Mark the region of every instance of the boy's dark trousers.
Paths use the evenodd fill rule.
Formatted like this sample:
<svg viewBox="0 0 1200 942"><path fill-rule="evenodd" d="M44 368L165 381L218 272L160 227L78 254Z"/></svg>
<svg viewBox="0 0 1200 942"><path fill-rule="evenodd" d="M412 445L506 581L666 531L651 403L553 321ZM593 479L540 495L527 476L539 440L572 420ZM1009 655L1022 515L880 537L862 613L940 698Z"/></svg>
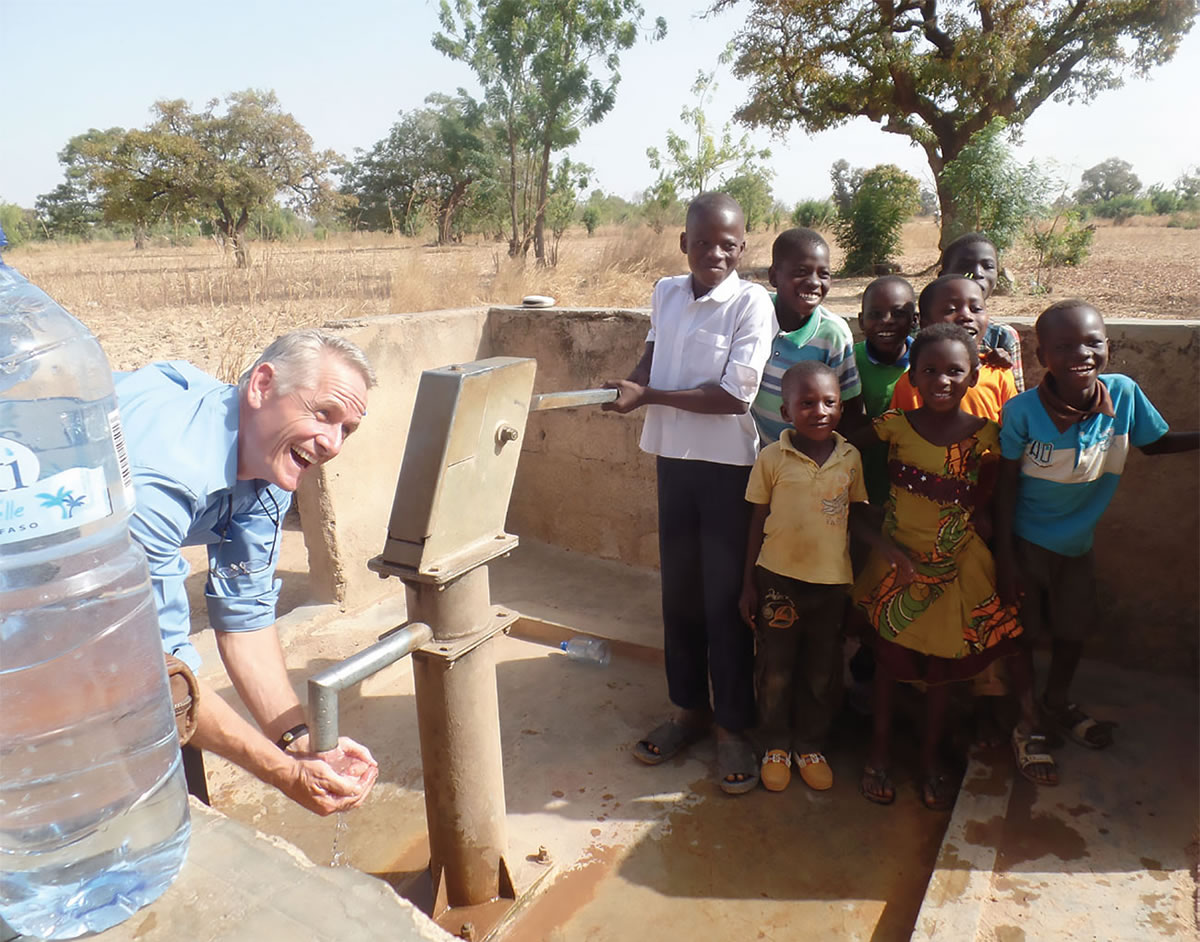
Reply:
<svg viewBox="0 0 1200 942"><path fill-rule="evenodd" d="M771 572L760 566L755 568L758 597L755 668L759 716L758 740L762 749L789 749L801 755L824 750L841 691L841 630L846 597L845 586L807 583Z"/></svg>
<svg viewBox="0 0 1200 942"><path fill-rule="evenodd" d="M693 460L658 457L657 478L665 661L670 701L682 709L708 709L710 672L715 723L736 733L751 727L755 720L753 678L753 634L740 619L738 608L751 507L744 498L751 467Z"/></svg>

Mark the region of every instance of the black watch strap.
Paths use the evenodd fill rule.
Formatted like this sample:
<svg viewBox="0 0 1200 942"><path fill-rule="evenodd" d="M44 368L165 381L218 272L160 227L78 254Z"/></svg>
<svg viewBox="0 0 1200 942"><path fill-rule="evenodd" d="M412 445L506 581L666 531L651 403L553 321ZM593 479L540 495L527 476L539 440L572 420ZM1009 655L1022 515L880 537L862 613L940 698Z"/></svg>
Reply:
<svg viewBox="0 0 1200 942"><path fill-rule="evenodd" d="M299 738L309 733L309 727L304 723L300 723L283 733L275 744L282 750L286 752L293 742Z"/></svg>

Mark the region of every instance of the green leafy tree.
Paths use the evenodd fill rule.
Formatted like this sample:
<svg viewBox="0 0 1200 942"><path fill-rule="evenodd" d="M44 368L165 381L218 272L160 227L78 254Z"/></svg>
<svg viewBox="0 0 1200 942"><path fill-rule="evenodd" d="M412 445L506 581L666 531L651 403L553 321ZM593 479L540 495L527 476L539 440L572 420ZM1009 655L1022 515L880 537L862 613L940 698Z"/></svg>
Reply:
<svg viewBox="0 0 1200 942"><path fill-rule="evenodd" d="M643 195L641 210L643 217L655 232L661 234L667 226L675 222L683 216L682 204L678 197L673 178L661 176Z"/></svg>
<svg viewBox="0 0 1200 942"><path fill-rule="evenodd" d="M888 266L900 246L903 223L919 209L919 181L895 166L888 164L857 172L858 185L850 195L847 209L839 212L835 227L836 240L846 253L842 273L848 275L875 274L882 266Z"/></svg>
<svg viewBox="0 0 1200 942"><path fill-rule="evenodd" d="M102 212L89 196L85 188L69 179L50 192L38 196L35 202L35 211L38 222L47 238L88 239L102 218Z"/></svg>
<svg viewBox="0 0 1200 942"><path fill-rule="evenodd" d="M0 202L0 225L10 246L14 247L36 238L38 233L38 225L36 213L32 210L23 208L13 203Z"/></svg>
<svg viewBox="0 0 1200 942"><path fill-rule="evenodd" d="M600 223L601 217L601 211L596 205L586 205L581 212L580 217L589 238L593 236Z"/></svg>
<svg viewBox="0 0 1200 942"><path fill-rule="evenodd" d="M183 100L159 101L153 107L155 118L145 130L91 132L71 140L78 147L90 187L100 192L105 219L131 223L137 232L144 232L154 221L185 216L207 219L232 247L239 268L250 264L245 232L253 213L280 201L299 212L312 212L340 201L326 174L339 160L332 151L314 151L311 138L292 115L282 111L273 92L248 90L227 95L223 111L219 100L209 101L203 111L195 111Z"/></svg>
<svg viewBox="0 0 1200 942"><path fill-rule="evenodd" d="M769 149L754 149L747 134L734 141L731 124L726 123L716 134L704 110L718 87L714 82L715 72L700 71L691 89L696 103L682 109L680 117L686 128L684 136L671 129L667 131L666 156L653 146L646 151L651 168L660 171L660 179L670 178L678 195L688 200L713 187L722 175L742 176L767 172L758 163L771 157Z"/></svg>
<svg viewBox="0 0 1200 942"><path fill-rule="evenodd" d="M951 239L970 231L983 232L1001 253L1010 248L1045 203L1051 183L1032 163L1020 166L1001 137L1007 125L1003 118L995 118L975 135L970 142L942 171L940 183L951 193L954 207L954 219L946 232Z"/></svg>
<svg viewBox="0 0 1200 942"><path fill-rule="evenodd" d="M68 185L77 185L99 209L102 222L132 232L135 248L141 250L147 246L151 229L163 219L188 213L193 209L186 194L174 187L169 173L158 153L149 145L147 133L116 127L104 130L92 129L71 139L58 157L65 169Z"/></svg>
<svg viewBox="0 0 1200 942"><path fill-rule="evenodd" d="M1175 191L1182 201L1193 204L1200 200L1200 167L1192 167L1177 178L1175 185Z"/></svg>
<svg viewBox="0 0 1200 942"><path fill-rule="evenodd" d="M754 231L767 224L774 202L771 187L771 172L762 170L743 173L724 181L721 186L722 191L736 199L743 209L747 231Z"/></svg>
<svg viewBox="0 0 1200 942"><path fill-rule="evenodd" d="M844 215L849 213L854 194L861 184L865 170L861 168L852 169L846 159L838 159L831 167L831 180L833 188L832 197L833 203L838 213Z"/></svg>
<svg viewBox="0 0 1200 942"><path fill-rule="evenodd" d="M816 229L828 228L838 217L838 211L834 203L829 200L810 200L799 201L791 215L791 221L795 226ZM850 209L848 200L846 209Z"/></svg>
<svg viewBox="0 0 1200 942"><path fill-rule="evenodd" d="M953 196L940 181L942 171L995 116L1019 126L1047 99L1084 102L1170 59L1195 19L1196 0L830 0L751 0L749 16L733 40L738 51L734 73L751 82L750 98L737 114L740 120L781 133L798 124L811 134L832 128L860 115L880 124L884 130L907 137L923 149L937 185L943 223L943 246L954 221ZM715 0L714 10L733 6L736 0Z"/></svg>
<svg viewBox="0 0 1200 942"><path fill-rule="evenodd" d="M1081 175L1082 185L1075 193L1076 202L1086 205L1105 202L1120 196L1135 196L1141 191L1141 182L1133 171L1132 165L1126 161L1113 157L1085 170Z"/></svg>
<svg viewBox="0 0 1200 942"><path fill-rule="evenodd" d="M546 222L550 227L553 240L549 255L550 264L557 266L559 243L566 230L576 218L579 193L587 187L592 170L589 166L564 158L556 167L551 179L550 192L546 208Z"/></svg>
<svg viewBox="0 0 1200 942"><path fill-rule="evenodd" d="M442 30L433 37L433 47L450 58L470 65L484 90L485 100L498 116L508 161L509 254L524 257L532 243L537 259L545 261L545 213L549 194L553 155L576 142L580 128L597 123L613 108L619 78L619 54L634 44L644 12L636 0L475 0L441 0L439 17ZM665 35L665 21L657 20L656 35ZM603 78L592 75L595 67Z"/></svg>
<svg viewBox="0 0 1200 942"><path fill-rule="evenodd" d="M356 203L345 209L355 227L416 234L429 221L436 223L439 245L452 241L461 229L466 212L474 201L488 202L489 189L499 185L502 171L496 152L493 130L486 122L485 109L461 90L455 98L435 94L426 100L430 106L403 114L386 137L338 171L343 179L342 193L355 197Z"/></svg>

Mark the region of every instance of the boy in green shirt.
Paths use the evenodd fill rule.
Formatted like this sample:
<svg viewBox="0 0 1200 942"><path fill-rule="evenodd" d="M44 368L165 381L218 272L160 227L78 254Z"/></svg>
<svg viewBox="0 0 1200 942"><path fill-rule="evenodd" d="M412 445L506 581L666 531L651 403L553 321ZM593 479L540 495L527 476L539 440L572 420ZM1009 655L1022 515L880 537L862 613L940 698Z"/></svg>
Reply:
<svg viewBox="0 0 1200 942"><path fill-rule="evenodd" d="M863 292L859 322L866 339L854 346L854 354L862 388L862 399L868 421L888 410L896 382L908 369L908 353L916 312L915 291L906 280L896 275L886 275L871 282ZM887 446L874 445L863 450L864 477L872 505L882 506L888 497Z"/></svg>

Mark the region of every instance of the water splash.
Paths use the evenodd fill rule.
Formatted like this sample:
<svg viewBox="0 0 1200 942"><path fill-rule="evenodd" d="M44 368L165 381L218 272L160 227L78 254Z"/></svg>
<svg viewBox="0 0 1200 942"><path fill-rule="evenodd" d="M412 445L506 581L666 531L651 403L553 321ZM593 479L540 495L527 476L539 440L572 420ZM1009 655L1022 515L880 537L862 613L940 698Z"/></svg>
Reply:
<svg viewBox="0 0 1200 942"><path fill-rule="evenodd" d="M332 868L347 866L344 848L339 850L339 845L341 837L348 833L348 824L346 820L345 812L338 812L334 832L331 859L329 866Z"/></svg>

